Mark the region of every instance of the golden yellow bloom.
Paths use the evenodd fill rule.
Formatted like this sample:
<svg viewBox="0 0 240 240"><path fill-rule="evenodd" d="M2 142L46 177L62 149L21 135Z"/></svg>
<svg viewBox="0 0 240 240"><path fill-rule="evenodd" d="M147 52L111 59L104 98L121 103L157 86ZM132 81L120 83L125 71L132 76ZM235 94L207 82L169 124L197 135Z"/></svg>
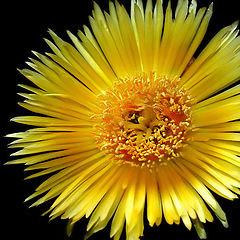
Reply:
<svg viewBox="0 0 240 240"><path fill-rule="evenodd" d="M54 42L45 40L54 53L48 53L47 56L34 52L39 60L32 59L28 64L33 70L27 69L19 71L37 87L19 85L30 92L20 94L26 99L21 106L38 115L14 117L13 121L34 126L26 132L8 134L9 137L18 138L9 147L22 149L12 154L18 157L7 164L24 164L28 166L26 170L38 170L27 179L53 173L26 201L42 196L31 205L36 206L54 198L53 203L48 212L51 219L58 217L69 220L68 229L69 235L75 222L84 217L90 218L87 228L87 237L104 228L111 220L111 229L110 236L118 240L125 226L127 240L137 240L144 233L144 208L150 226L161 224L163 217L169 225L182 222L190 230L194 226L200 238L207 237L202 223L213 220L213 212L226 228L228 224L225 214L213 196L211 191L227 199L235 199L239 193L240 181L240 134L240 110L240 85L233 85L240 77L240 42L236 22L218 32L205 48L198 56L194 55L206 32L212 13L212 5L198 10L196 0L179 0L174 13L169 2L167 8L163 11L162 0L157 0L155 4L148 0L144 8L141 0L132 0L130 17L124 7L117 2L109 4L109 13L103 12L95 2L93 14L90 18L91 30L84 25L84 32L79 31L77 36L67 32L75 47L61 39L50 30L49 32Z"/></svg>

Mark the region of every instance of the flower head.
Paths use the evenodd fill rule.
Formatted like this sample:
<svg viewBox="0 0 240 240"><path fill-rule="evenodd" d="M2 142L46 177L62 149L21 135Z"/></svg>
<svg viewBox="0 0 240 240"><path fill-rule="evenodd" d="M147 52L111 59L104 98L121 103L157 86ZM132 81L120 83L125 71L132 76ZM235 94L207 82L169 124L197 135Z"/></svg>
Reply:
<svg viewBox="0 0 240 240"><path fill-rule="evenodd" d="M27 164L26 170L39 170L27 178L32 178L52 173L52 176L45 180L27 200L43 195L31 205L36 206L50 200L54 199L49 211L51 219L58 217L69 220L69 233L76 222L85 216L90 218L87 228L87 237L104 228L111 220L111 236L115 240L119 239L125 225L127 239L137 240L144 233L144 209L150 226L161 224L163 217L169 225L182 222L189 230L194 226L200 238L205 238L206 234L202 223L208 221L213 222L213 212L224 226L228 226L226 216L211 192L231 200L236 198L240 188L239 130L240 104L239 85L235 84L240 77L240 42L236 23L219 31L199 55L194 55L205 34L212 14L212 7L197 9L197 1L179 0L175 11L172 11L170 1L165 11L160 0L156 0L155 4L148 0L144 8L141 0L132 0L130 17L124 7L117 2L109 4L109 13L103 12L95 2L93 14L90 18L91 30L84 25L84 32L78 31L78 37L68 32L75 47L61 39L50 30L49 32L54 42L45 40L54 53L48 53L47 56L34 52L39 60L32 59L28 64L33 70L27 69L20 70L35 86L20 85L30 92L21 94L26 100L19 105L37 114L30 116L15 117L13 121L34 126L27 131L7 135L17 139L9 146L22 149L12 154L18 158L7 163L12 164Z"/></svg>

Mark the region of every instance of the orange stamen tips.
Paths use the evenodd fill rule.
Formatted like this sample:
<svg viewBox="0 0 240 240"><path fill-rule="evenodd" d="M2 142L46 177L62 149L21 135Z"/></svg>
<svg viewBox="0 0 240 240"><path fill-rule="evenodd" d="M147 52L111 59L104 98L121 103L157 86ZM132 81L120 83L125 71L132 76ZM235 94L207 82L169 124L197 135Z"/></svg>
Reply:
<svg viewBox="0 0 240 240"><path fill-rule="evenodd" d="M191 108L193 101L187 90L183 88L179 88L179 84L180 79L176 78L170 79L165 76L158 76L154 73L150 73L149 75L145 74L133 78L127 77L116 82L112 90L108 90L98 96L101 108L93 117L98 120L99 124L95 126L95 130L96 140L99 148L107 153L115 155L115 159L131 164L150 167L156 164L163 164L170 160L179 156L179 151L189 139L189 134L192 130L191 123Z"/></svg>

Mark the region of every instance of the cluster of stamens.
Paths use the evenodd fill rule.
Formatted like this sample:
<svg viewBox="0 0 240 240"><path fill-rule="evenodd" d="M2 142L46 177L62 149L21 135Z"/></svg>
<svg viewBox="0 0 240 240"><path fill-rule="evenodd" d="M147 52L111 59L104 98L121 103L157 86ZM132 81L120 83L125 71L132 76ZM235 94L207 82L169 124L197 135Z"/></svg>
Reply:
<svg viewBox="0 0 240 240"><path fill-rule="evenodd" d="M99 123L95 127L96 140L99 148L109 154L113 154L116 159L136 165L146 166L150 167L158 163L165 163L171 159L179 157L179 151L184 145L188 141L191 130L191 113L192 99L185 88L179 88L179 79L175 78L169 80L166 76L162 77L157 76L153 73L148 75L144 74L133 78L124 78L115 83L113 89L105 92L98 97L101 110L93 116Z"/></svg>

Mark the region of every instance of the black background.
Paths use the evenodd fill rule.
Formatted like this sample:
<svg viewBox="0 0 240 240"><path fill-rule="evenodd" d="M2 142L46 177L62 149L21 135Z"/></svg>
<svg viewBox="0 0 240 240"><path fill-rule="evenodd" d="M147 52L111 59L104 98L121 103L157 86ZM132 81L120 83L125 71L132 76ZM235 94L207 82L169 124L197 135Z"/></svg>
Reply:
<svg viewBox="0 0 240 240"><path fill-rule="evenodd" d="M0 197L1 239L6 240L20 239L29 240L36 240L40 239L49 240L55 239L62 240L68 239L65 232L66 222L59 219L49 222L47 216L42 217L41 214L51 205L47 203L35 208L28 209L29 204L23 202L45 178L28 181L23 180L27 175L23 170L24 166L3 166L3 163L12 159L8 156L12 152L6 148L10 140L3 137L8 133L18 132L27 128L9 121L13 116L22 115L26 112L18 106L17 101L23 100L16 94L21 89L15 85L22 83L29 83L16 69L26 67L25 61L30 57L34 57L30 50L34 50L42 53L51 51L48 47L43 38L51 39L47 31L49 27L65 40L70 41L66 33L66 29L76 34L78 29L82 29L83 24L89 26L88 17L91 13L92 7L92 1L87 0L83 1L78 0L73 2L69 1L59 1L55 3L52 1L45 2L41 1L32 1L28 3L25 1L9 1L1 6L1 56L2 61L0 66L1 90L1 123L0 127L1 155L0 165L1 171L0 175L1 193ZM221 205L228 217L230 228L224 229L218 220L205 225L209 240L218 239L236 239L239 233L240 221L239 222L240 207L240 201L236 200L232 202L216 196ZM201 47L205 44L223 27L230 24L234 21L240 19L240 15L238 1L230 0L226 1L214 0L214 12L208 32ZM181 224L178 226L169 226L164 222L158 227L150 228L147 223L145 224L144 239L174 239L178 237L181 239L198 239L194 229L190 232ZM87 221L83 218L76 226L71 240L83 239ZM91 239L109 239L110 225L106 229L92 236ZM108 10L108 0L96 0L103 9ZM198 6L204 6L209 5L211 1L207 0L199 0ZM130 6L130 0L120 0L126 6ZM173 0L173 7L177 2ZM125 239L124 233L122 239Z"/></svg>

